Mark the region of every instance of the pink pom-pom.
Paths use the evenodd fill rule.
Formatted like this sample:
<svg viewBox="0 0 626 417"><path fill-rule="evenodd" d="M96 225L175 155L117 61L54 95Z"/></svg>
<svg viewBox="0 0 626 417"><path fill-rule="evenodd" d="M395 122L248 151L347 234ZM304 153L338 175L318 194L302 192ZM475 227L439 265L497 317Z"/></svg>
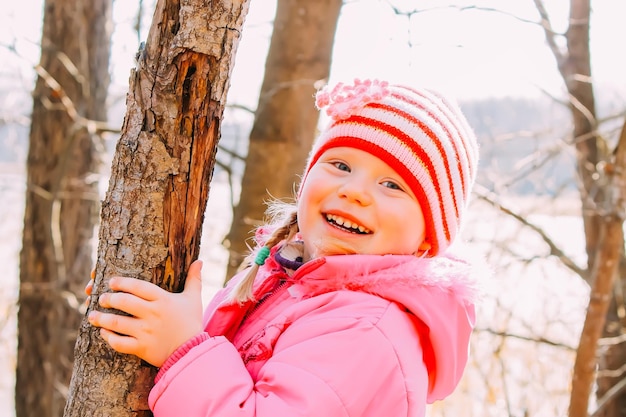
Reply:
<svg viewBox="0 0 626 417"><path fill-rule="evenodd" d="M316 95L316 103L315 103L318 109L322 108L330 104L330 96L328 92L324 90L320 90Z"/></svg>
<svg viewBox="0 0 626 417"><path fill-rule="evenodd" d="M326 107L326 114L336 121L346 119L353 115L370 103L380 101L390 94L387 81L371 80L365 80L363 81L356 78L353 85L346 85L340 82L331 89L327 86L325 87L316 94L316 105L320 110Z"/></svg>

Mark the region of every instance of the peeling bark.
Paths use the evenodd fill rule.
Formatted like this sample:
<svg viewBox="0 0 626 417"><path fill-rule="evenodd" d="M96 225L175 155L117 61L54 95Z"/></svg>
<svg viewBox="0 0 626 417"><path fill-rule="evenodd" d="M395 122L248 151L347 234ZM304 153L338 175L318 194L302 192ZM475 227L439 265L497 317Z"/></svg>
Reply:
<svg viewBox="0 0 626 417"><path fill-rule="evenodd" d="M98 308L95 302L100 294L109 291L108 280L115 275L128 276L153 282L170 291L182 291L188 266L198 257L201 229L208 195L230 75L249 0L210 2L210 8L205 1L195 0L180 1L160 0L157 5L145 48L139 52L137 69L131 73L125 120L113 160L108 193L102 206L97 265L92 301L88 311ZM75 351L76 357L69 398L64 415L70 417L87 416L151 416L147 399L157 369L134 357L113 352L99 336L99 331L83 319Z"/></svg>

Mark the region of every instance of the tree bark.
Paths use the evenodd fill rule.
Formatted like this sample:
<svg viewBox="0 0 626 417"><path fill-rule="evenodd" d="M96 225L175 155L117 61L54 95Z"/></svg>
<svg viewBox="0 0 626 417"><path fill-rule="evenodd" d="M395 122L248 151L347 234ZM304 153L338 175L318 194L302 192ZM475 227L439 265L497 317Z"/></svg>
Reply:
<svg viewBox="0 0 626 417"><path fill-rule="evenodd" d="M106 102L109 79L110 32L112 0L45 0L40 63L36 69L39 75L33 95L33 107L27 163L27 185L22 247L20 258L20 285L18 323L18 346L15 397L16 417L62 415L72 368L73 349L81 317L78 308L84 295L85 280L93 266L91 240L97 219L98 191L96 179L99 168L98 151L101 147L98 129L106 118Z"/></svg>
<svg viewBox="0 0 626 417"><path fill-rule="evenodd" d="M570 0L569 26L566 35L566 48L563 52L558 46L547 15L541 0L534 0L542 19L547 41L556 59L559 70L567 88L573 123L574 144L576 151L580 193L582 204L582 214L586 244L588 281L592 288L587 314L579 344L573 377L569 416L587 416L589 400L593 385L597 382L597 396L602 399L621 378L599 377L596 382L595 368L599 365L599 371L613 371L626 361L626 343L612 346L602 352L602 357L598 360L598 341L600 336L614 336L620 334L624 324L616 310L623 308L615 297L615 278L620 265L624 264L623 210L623 179L619 179L626 165L621 155L624 151L623 136L615 151L611 152L605 139L600 136L597 130L597 120L591 72L589 34L591 5L589 0ZM622 390L613 397L602 413L602 417L621 417L626 410L626 391ZM624 285L618 281L616 285Z"/></svg>
<svg viewBox="0 0 626 417"><path fill-rule="evenodd" d="M234 211L232 225L224 244L230 250L226 281L234 274L247 254L251 231L262 222L266 206L264 202L271 198L286 199L294 197L294 181L304 168L304 164L315 135L318 117L313 98L316 90L316 83L327 80L329 75L333 43L339 14L342 4L342 0L278 0L273 32L266 62L264 77L249 141L249 145L239 202Z"/></svg>
<svg viewBox="0 0 626 417"><path fill-rule="evenodd" d="M598 210L605 198L605 191L602 183L597 180L597 174L598 162L608 159L608 148L604 140L597 132L597 119L591 72L589 36L590 0L572 0L570 4L570 23L566 37L568 53L560 66L560 70L570 96L570 106L573 118L574 126L573 132L575 140L578 173L581 181L580 189L583 206L583 214L586 242L586 251L588 255L588 267L590 271L594 268L596 255L599 251L601 225L603 221L602 213Z"/></svg>
<svg viewBox="0 0 626 417"><path fill-rule="evenodd" d="M610 177L610 189L606 190L611 199L606 203L610 204L609 211L604 215L603 219L600 244L593 274L595 278L591 293L588 309L576 357L569 410L569 417L587 417L590 397L596 376L598 341L604 330L606 316L609 308L614 281L619 269L620 260L624 254L624 238L623 225L626 214L626 121L623 126L619 141L608 173ZM601 397L600 404L613 402ZM605 410L601 413L605 413L610 409L604 404ZM613 411L621 411L613 407ZM624 415L612 413L609 415Z"/></svg>
<svg viewBox="0 0 626 417"><path fill-rule="evenodd" d="M608 201L613 204L615 212L610 214L605 221L605 227L613 229L613 233L608 232L609 240L612 233L615 237L614 242L615 248L611 249L606 246L610 244L602 238L601 245L606 247L606 251L613 250L618 257L613 286L608 289L606 297L610 298L602 335L608 342L613 337L622 337L625 324L623 315L624 305L624 279L626 268L624 254L623 216L626 212L624 201L626 190L625 174L626 170L626 120L625 120L617 146L612 154L614 159L605 168L613 180L610 184ZM593 417L620 417L626 415L626 390L624 384L623 374L620 370L626 362L626 347L623 342L615 343L609 342L595 352L597 358L598 372L593 374L597 377L595 381L597 386L596 393L598 408L594 413ZM601 260L597 260L598 269L607 264ZM616 216L622 216L620 226L616 223L620 221ZM601 248L600 253L604 252Z"/></svg>
<svg viewBox="0 0 626 417"><path fill-rule="evenodd" d="M112 275L122 275L150 281L172 291L181 291L189 264L198 256L201 228L208 195L230 75L249 0L207 2L199 0L159 0L157 5L145 48L139 52L137 69L131 73L125 120L113 160L109 188L102 208L94 290L89 310L97 308L96 301L99 295L109 290L107 283ZM75 361L69 396L64 415L68 417L89 416L151 416L146 400L157 370L135 357L116 353L99 337L99 331L83 319L75 349Z"/></svg>

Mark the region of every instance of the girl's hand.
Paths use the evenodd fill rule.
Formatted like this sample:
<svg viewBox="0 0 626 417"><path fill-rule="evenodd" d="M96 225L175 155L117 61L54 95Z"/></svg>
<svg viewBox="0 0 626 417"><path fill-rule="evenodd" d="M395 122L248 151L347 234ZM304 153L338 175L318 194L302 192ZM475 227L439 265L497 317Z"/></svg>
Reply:
<svg viewBox="0 0 626 417"><path fill-rule="evenodd" d="M109 286L115 292L102 294L98 300L100 307L120 310L131 315L129 316L93 311L89 314L89 323L100 328L101 337L115 350L122 353L133 354L159 368L175 350L189 339L203 331L202 320L201 275L202 261L195 261L190 267L183 293L171 293L149 282L137 279L116 277L110 279Z"/></svg>
<svg viewBox="0 0 626 417"><path fill-rule="evenodd" d="M87 301L88 301L90 296L91 296L93 289L94 281L96 272L95 269L93 269L90 274L90 279L86 286L84 291L87 296Z"/></svg>
<svg viewBox="0 0 626 417"><path fill-rule="evenodd" d="M93 268L90 275L90 279L87 284L84 290L85 293L87 297L86 298L83 304L81 309L81 314L85 313L82 309L86 309L89 305L93 288L95 276L96 271Z"/></svg>

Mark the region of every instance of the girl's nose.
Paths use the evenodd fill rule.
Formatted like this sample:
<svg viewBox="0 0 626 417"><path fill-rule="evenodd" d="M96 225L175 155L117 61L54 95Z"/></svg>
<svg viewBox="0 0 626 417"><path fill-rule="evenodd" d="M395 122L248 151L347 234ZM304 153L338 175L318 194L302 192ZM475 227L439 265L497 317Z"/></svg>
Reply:
<svg viewBox="0 0 626 417"><path fill-rule="evenodd" d="M373 199L370 188L370 185L362 178L352 174L338 189L338 193L341 198L345 198L352 202L365 206L370 205Z"/></svg>

